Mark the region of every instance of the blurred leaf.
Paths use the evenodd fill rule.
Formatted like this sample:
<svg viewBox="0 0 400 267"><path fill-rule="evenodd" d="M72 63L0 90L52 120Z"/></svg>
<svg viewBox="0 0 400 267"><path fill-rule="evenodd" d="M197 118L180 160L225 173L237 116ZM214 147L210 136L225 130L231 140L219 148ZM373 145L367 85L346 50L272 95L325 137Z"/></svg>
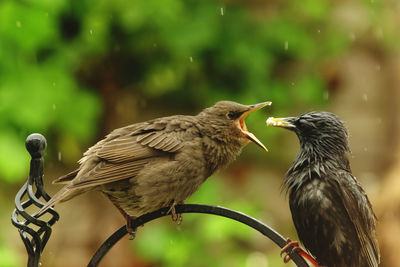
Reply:
<svg viewBox="0 0 400 267"><path fill-rule="evenodd" d="M160 256L163 255L169 242L168 238L169 234L168 230L165 225L159 224L158 223L157 227L147 226L146 228L140 229L140 236L136 240L140 242L135 242L135 248L140 251L142 256L146 258L153 259L159 259ZM158 242L154 242L155 239Z"/></svg>
<svg viewBox="0 0 400 267"><path fill-rule="evenodd" d="M96 123L97 119L101 112L100 103L98 99L91 93L87 91L83 90L78 91L70 91L67 100L59 107L57 125L59 129L72 134L79 140L86 141L90 139L96 132Z"/></svg>
<svg viewBox="0 0 400 267"><path fill-rule="evenodd" d="M204 233L202 238L206 241L211 242L218 242L218 241L222 242L228 240L233 237L239 237L244 240L249 240L253 231L252 229L238 222L229 219L212 216L206 216L202 221L201 229L200 231Z"/></svg>
<svg viewBox="0 0 400 267"><path fill-rule="evenodd" d="M323 91L324 93L324 84L322 80L318 77L312 76L304 76L298 81L296 83L293 87L293 95L298 97L298 99L308 103L320 104L324 102Z"/></svg>
<svg viewBox="0 0 400 267"><path fill-rule="evenodd" d="M321 0L317 1L309 0L295 0L297 1L293 1L293 8L298 12L299 10L303 12L308 18L317 19L324 19L327 15L328 17L330 9L331 3L327 0Z"/></svg>
<svg viewBox="0 0 400 267"><path fill-rule="evenodd" d="M3 267L15 267L22 266L23 264L19 258L19 256L15 251L11 249L7 246L4 246L4 244L0 243L0 265Z"/></svg>
<svg viewBox="0 0 400 267"><path fill-rule="evenodd" d="M13 132L0 132L0 177L5 180L11 183L19 181L15 178L27 177L29 165L29 154L25 148L25 139L17 137Z"/></svg>
<svg viewBox="0 0 400 267"><path fill-rule="evenodd" d="M24 5L14 1L2 1L0 4L0 36L2 36L2 42L0 43L0 47L5 48L10 52L14 51L17 55L22 52L33 52L42 45L54 38L56 33L54 27L51 26L52 20L51 14L39 8L31 8L30 6Z"/></svg>

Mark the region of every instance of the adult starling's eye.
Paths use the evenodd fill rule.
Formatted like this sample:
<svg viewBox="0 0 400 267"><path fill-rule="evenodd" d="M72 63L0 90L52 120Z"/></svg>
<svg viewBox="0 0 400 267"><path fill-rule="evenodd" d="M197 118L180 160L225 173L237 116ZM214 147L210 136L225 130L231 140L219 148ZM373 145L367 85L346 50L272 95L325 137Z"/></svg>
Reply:
<svg viewBox="0 0 400 267"><path fill-rule="evenodd" d="M240 115L242 113L238 112L230 111L227 115L228 118L232 120L233 120L237 119Z"/></svg>
<svg viewBox="0 0 400 267"><path fill-rule="evenodd" d="M305 119L299 118L301 119L298 119L297 123L301 128L306 129L312 128L314 124L311 122Z"/></svg>

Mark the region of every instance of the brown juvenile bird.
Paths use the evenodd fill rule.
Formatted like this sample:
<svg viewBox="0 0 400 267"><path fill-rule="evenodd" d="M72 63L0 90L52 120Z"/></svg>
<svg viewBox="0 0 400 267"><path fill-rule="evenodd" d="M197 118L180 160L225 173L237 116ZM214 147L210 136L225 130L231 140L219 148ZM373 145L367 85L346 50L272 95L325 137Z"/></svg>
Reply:
<svg viewBox="0 0 400 267"><path fill-rule="evenodd" d="M104 193L120 211L129 222L131 217L136 217L169 205L173 219L177 219L174 208L175 204L182 203L195 192L204 181L217 170L234 160L244 146L251 141L266 150L265 146L251 133L246 128L245 119L249 114L271 103L267 102L249 106L229 101L222 101L204 110L196 116L179 115L160 118L127 126L115 130L85 152L78 169L54 181L54 183L67 183L64 187L51 198L40 210L36 216L39 216L56 203L68 200L87 191L99 191ZM133 229L127 224L128 230L133 233Z"/></svg>
<svg viewBox="0 0 400 267"><path fill-rule="evenodd" d="M304 245L316 258L315 266L321 265L329 267L377 267L380 261L379 251L375 228L375 215L365 192L352 173L347 155L350 151L347 140L348 133L342 121L334 114L327 112L309 112L298 117L280 118L269 118L266 123L271 126L282 127L290 130L297 134L301 148L299 153L286 175L283 186L289 195L289 202L293 220L300 240ZM299 246L294 242L290 242L283 250L291 246ZM305 253L301 253L306 257Z"/></svg>

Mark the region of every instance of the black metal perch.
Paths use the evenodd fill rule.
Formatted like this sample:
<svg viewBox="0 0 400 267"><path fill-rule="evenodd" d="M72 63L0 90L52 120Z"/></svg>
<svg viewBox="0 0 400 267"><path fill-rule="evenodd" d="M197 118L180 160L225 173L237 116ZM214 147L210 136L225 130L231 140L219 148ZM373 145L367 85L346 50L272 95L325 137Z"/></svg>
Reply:
<svg viewBox="0 0 400 267"><path fill-rule="evenodd" d="M282 248L287 244L287 240L283 236L267 225L243 213L235 211L225 208L216 206L193 204L185 204L181 205L176 205L175 208L176 213L200 213L216 215L223 217L229 218L249 226L258 231L270 239L280 247ZM98 249L92 258L87 267L96 267L109 250L123 237L127 234L126 226L123 226L112 234ZM133 220L131 223L132 229L143 225L146 223L161 217L168 215L169 207L165 207L153 212L145 214ZM309 266L304 259L298 253L291 253L291 259L300 267L307 267Z"/></svg>
<svg viewBox="0 0 400 267"><path fill-rule="evenodd" d="M41 134L31 134L26 141L26 148L32 156L28 181L24 184L17 194L15 200L16 209L12 212L12 224L17 227L28 253L28 267L37 267L44 248L51 235L51 227L59 218L58 214L54 209L50 209L44 214L49 214L50 218L46 221L40 220L27 213L26 209L33 205L39 208L43 206L42 197L46 202L51 198L45 191L43 185L43 156L46 146L46 140ZM265 224L245 214L222 207L192 204L176 205L175 209L177 213L198 213L211 214L229 218L249 226L258 231L270 239L281 248L286 245L287 240L274 230ZM89 267L93 267L97 266L110 249L124 236L127 234L126 226L123 226L112 234L98 249L88 264ZM143 225L148 222L167 215L170 208L166 207L158 210L141 216L132 221L131 225L135 228ZM298 267L307 267L309 266L303 258L296 253L292 253L291 257ZM40 218L45 217L49 217L43 214Z"/></svg>

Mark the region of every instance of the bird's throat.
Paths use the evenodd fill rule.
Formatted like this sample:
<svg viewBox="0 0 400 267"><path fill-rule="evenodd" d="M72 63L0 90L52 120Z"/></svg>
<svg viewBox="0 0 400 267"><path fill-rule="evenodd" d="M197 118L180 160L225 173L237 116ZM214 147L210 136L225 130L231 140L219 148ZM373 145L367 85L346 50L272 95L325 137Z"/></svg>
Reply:
<svg viewBox="0 0 400 267"><path fill-rule="evenodd" d="M223 168L233 161L240 153L245 144L242 144L236 141L229 143L221 143L220 141L214 140L210 138L205 138L205 142L203 143L204 147L204 154L206 159L207 165L207 173L210 175L219 169ZM250 141L246 141L247 144Z"/></svg>

